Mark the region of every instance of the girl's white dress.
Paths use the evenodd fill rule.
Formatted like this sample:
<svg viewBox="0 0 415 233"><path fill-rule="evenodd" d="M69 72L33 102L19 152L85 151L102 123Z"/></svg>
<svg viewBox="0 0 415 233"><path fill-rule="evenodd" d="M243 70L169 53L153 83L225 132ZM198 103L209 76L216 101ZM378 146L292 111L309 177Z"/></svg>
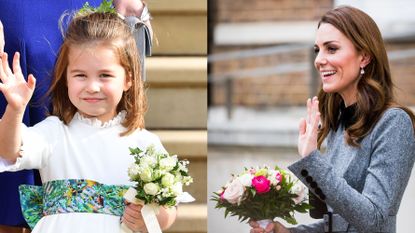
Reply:
<svg viewBox="0 0 415 233"><path fill-rule="evenodd" d="M0 160L0 171L14 171L26 169L39 169L43 184L54 180L73 179L87 179L110 185L134 185L129 180L127 170L129 165L135 161L129 151L129 147L137 147L144 149L153 144L157 150L165 151L158 137L146 130L138 130L127 136L122 137L118 135L126 129L121 124L125 117L125 112L120 112L114 119L103 124L98 119L87 119L76 113L72 121L67 126L56 117L52 116L32 127L23 126L22 137L23 141L21 155L15 164L8 163L4 160ZM40 220L31 233L89 233L93 232L112 233L118 233L120 228L120 217L112 215L91 213L66 213L45 216Z"/></svg>

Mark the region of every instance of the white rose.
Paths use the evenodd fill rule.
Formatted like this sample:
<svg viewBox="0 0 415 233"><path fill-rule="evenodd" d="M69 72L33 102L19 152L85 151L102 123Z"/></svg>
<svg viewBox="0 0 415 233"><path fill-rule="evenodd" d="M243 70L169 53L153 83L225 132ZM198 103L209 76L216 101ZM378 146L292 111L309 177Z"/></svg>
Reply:
<svg viewBox="0 0 415 233"><path fill-rule="evenodd" d="M133 179L134 179L138 176L140 169L139 165L138 165L134 163L130 165L128 169L128 176Z"/></svg>
<svg viewBox="0 0 415 233"><path fill-rule="evenodd" d="M149 182L152 181L152 169L149 167L144 167L146 168L142 168L139 175L141 179L145 182Z"/></svg>
<svg viewBox="0 0 415 233"><path fill-rule="evenodd" d="M162 178L161 182L164 187L169 187L174 184L175 179L174 175L170 174L172 173L168 173L166 174L165 174Z"/></svg>
<svg viewBox="0 0 415 233"><path fill-rule="evenodd" d="M292 199L294 200L293 201L297 204L301 203L305 198L306 194L306 190L304 186L298 182L296 182L292 188L292 193L297 194L297 197Z"/></svg>
<svg viewBox="0 0 415 233"><path fill-rule="evenodd" d="M278 183L277 178L276 180L277 171L273 170L269 170L268 172L268 176L266 177L270 180L271 184L271 185L276 186Z"/></svg>
<svg viewBox="0 0 415 233"><path fill-rule="evenodd" d="M160 165L160 169L167 171L170 171L176 166L177 162L177 158L175 157L166 157L168 158L161 159L159 163Z"/></svg>
<svg viewBox="0 0 415 233"><path fill-rule="evenodd" d="M229 202L233 204L236 204L240 202L243 194L245 190L245 188L241 182L237 179L234 179L230 184L225 190L223 197L225 199Z"/></svg>
<svg viewBox="0 0 415 233"><path fill-rule="evenodd" d="M243 185L246 187L250 187L252 185L252 181L253 175L249 174L244 174L242 175L237 178L242 184Z"/></svg>
<svg viewBox="0 0 415 233"><path fill-rule="evenodd" d="M175 183L172 187L171 185L171 191L177 196L181 194L183 192L182 187L183 186L181 182L179 182Z"/></svg>
<svg viewBox="0 0 415 233"><path fill-rule="evenodd" d="M152 156L144 156L140 158L140 165L144 166L142 167L146 167L148 166L154 168L157 162L156 158Z"/></svg>
<svg viewBox="0 0 415 233"><path fill-rule="evenodd" d="M157 194L160 188L159 188L158 184L152 183L148 183L143 186L145 187L143 187L146 194L153 195L153 196Z"/></svg>

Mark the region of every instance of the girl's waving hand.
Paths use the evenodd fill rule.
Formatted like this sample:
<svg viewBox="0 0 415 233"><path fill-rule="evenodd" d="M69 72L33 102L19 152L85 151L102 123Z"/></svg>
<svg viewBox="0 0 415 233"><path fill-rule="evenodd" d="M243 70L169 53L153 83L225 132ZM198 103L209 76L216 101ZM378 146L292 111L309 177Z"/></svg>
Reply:
<svg viewBox="0 0 415 233"><path fill-rule="evenodd" d="M35 83L36 81L33 75L30 74L28 77L28 81L25 80L22 72L19 59L20 59L20 55L17 51L13 58L13 72L10 68L8 62L8 57L7 53L3 53L1 57L0 74L0 78L2 82L0 85L0 90L4 95L8 103L8 107L17 112L24 112L25 108L33 94L35 87Z"/></svg>

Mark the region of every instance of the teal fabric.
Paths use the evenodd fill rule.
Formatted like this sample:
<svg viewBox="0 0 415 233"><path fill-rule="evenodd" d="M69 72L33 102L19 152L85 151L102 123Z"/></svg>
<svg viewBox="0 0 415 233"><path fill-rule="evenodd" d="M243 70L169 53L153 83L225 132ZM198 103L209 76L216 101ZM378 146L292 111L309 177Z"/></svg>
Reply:
<svg viewBox="0 0 415 233"><path fill-rule="evenodd" d="M45 183L41 186L23 185L19 186L21 205L23 215L29 226L33 229L36 224L43 216L57 214L79 212L108 214L118 216L122 216L124 209L123 195L127 190L129 186L105 185L91 180L77 179L72 179L68 180L58 180Z"/></svg>

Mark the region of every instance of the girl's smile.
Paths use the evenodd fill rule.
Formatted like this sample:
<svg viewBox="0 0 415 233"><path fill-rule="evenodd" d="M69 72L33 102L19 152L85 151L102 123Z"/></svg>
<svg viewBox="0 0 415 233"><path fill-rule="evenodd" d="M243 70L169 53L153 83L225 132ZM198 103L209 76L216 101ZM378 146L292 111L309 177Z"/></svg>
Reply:
<svg viewBox="0 0 415 233"><path fill-rule="evenodd" d="M67 72L68 95L71 102L84 117L95 117L104 122L112 119L117 113L117 107L122 97L124 91L128 90L132 83L127 79L125 70L121 65L118 58L110 47L99 42L98 44L90 46L86 50L86 46L81 47L75 46L70 48L69 57L69 62Z"/></svg>

